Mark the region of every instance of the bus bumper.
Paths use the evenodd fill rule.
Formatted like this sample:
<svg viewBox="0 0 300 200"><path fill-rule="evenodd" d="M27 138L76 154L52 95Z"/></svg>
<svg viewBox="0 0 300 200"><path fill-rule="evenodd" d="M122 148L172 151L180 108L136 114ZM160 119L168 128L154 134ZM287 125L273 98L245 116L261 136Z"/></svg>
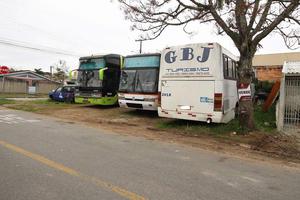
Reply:
<svg viewBox="0 0 300 200"><path fill-rule="evenodd" d="M95 97L75 97L75 103L86 104L103 105L115 105L117 103L118 99L117 95L116 95L112 97L103 97L99 98Z"/></svg>
<svg viewBox="0 0 300 200"><path fill-rule="evenodd" d="M149 110L156 111L158 106L157 102L143 101L126 100L123 100L119 99L119 103L120 107L136 109L145 110Z"/></svg>
<svg viewBox="0 0 300 200"><path fill-rule="evenodd" d="M230 121L231 119L230 120L221 112L215 112L211 114L201 113L194 113L182 112L172 111L162 110L160 106L158 109L158 113L159 117L164 117L168 118L181 119L187 120L198 121L207 122L210 118L212 123L226 123Z"/></svg>

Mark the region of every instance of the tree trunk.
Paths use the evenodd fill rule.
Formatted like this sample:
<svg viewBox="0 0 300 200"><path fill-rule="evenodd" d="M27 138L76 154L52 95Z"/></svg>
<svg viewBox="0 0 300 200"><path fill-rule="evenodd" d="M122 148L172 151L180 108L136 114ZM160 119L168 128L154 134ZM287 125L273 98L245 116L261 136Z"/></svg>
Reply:
<svg viewBox="0 0 300 200"><path fill-rule="evenodd" d="M243 132L248 132L255 129L253 103L251 98L243 98L239 99L239 122ZM253 56L250 55L254 55L249 52L247 52L245 53L241 53L241 56L239 62L239 79L238 83L239 87L241 86L250 85L250 89L253 76L252 63Z"/></svg>

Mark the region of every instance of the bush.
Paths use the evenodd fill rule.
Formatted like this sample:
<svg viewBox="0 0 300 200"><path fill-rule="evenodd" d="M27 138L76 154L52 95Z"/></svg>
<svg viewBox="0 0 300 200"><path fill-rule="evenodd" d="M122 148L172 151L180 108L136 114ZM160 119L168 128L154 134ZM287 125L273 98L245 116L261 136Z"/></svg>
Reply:
<svg viewBox="0 0 300 200"><path fill-rule="evenodd" d="M255 84L255 88L257 92L261 92L270 93L274 83L269 81L257 81Z"/></svg>

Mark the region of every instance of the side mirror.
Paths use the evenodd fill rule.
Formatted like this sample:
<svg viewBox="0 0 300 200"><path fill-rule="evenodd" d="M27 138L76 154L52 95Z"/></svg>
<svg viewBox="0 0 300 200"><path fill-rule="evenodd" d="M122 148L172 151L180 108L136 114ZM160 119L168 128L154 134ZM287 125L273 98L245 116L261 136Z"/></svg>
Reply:
<svg viewBox="0 0 300 200"><path fill-rule="evenodd" d="M73 70L69 72L69 78L68 76L69 81L71 81L75 79L77 79L78 73L78 71L77 70Z"/></svg>
<svg viewBox="0 0 300 200"><path fill-rule="evenodd" d="M104 69L100 69L99 72L99 78L102 82L104 78L104 71L108 69L106 68L102 68Z"/></svg>

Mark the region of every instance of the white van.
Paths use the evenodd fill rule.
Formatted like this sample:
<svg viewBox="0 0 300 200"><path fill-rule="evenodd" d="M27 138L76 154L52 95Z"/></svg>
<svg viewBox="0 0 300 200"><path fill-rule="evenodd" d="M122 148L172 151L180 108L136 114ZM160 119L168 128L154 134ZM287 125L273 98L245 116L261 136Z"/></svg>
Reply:
<svg viewBox="0 0 300 200"><path fill-rule="evenodd" d="M119 88L118 99L120 107L130 108L144 110L151 110L156 111L157 109L159 97L158 88L158 82L160 62L160 54L156 53L154 54L142 54L126 56L124 60L124 66L122 70Z"/></svg>
<svg viewBox="0 0 300 200"><path fill-rule="evenodd" d="M237 77L237 62L238 58L217 43L204 43L200 44L191 44L180 46L176 46L164 49L161 55L161 64L159 78L159 86L158 90L161 96L160 106L158 108L158 113L160 117L176 118L181 119L219 123L227 123L235 117L235 111L238 104Z"/></svg>

